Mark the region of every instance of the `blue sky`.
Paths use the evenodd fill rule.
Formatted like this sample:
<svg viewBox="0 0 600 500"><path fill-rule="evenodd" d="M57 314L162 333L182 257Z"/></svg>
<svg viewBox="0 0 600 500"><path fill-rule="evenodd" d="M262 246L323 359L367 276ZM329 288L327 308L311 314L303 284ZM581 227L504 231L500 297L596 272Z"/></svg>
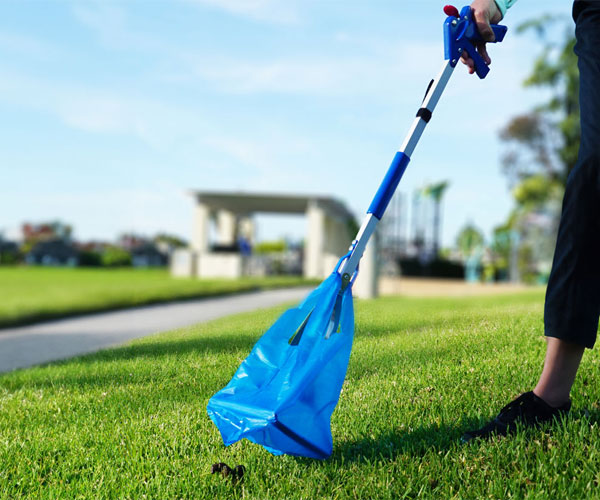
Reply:
<svg viewBox="0 0 600 500"><path fill-rule="evenodd" d="M443 64L442 2L425 0L343 0L34 1L7 0L0 3L0 229L12 236L21 222L59 219L74 224L78 239L113 239L123 230L151 235L161 230L190 237L193 204L186 192L192 189L322 194L338 196L361 218L411 123L427 84ZM509 118L531 108L545 96L537 90L524 90L521 84L540 49L532 35L517 36L512 30L503 44L491 48L492 72L483 82L458 67L398 189L406 194L428 182L447 180L451 183L444 202L444 245L451 245L459 228L470 220L487 232L505 219L512 205L507 183L500 171L498 131ZM504 22L510 28L545 11L568 15L572 3L565 0L523 0L510 10ZM300 218L262 217L258 237L301 236L304 224Z"/></svg>

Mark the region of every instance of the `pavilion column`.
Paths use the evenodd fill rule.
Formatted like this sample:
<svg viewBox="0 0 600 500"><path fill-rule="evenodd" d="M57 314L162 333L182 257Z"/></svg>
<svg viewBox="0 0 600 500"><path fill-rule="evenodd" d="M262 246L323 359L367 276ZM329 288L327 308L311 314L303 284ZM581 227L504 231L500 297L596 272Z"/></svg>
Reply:
<svg viewBox="0 0 600 500"><path fill-rule="evenodd" d="M194 209L192 239L191 246L194 251L198 253L204 253L208 251L209 247L209 236L210 210L206 205L200 202L197 202Z"/></svg>
<svg viewBox="0 0 600 500"><path fill-rule="evenodd" d="M379 290L378 284L379 282L379 269L377 256L379 243L378 234L374 233L367 245L364 253L361 259L360 263L358 276L353 287L353 296L360 298L373 298L378 296Z"/></svg>
<svg viewBox="0 0 600 500"><path fill-rule="evenodd" d="M255 223L251 215L244 215L239 218L238 224L239 232L239 236L243 237L251 244L255 243L255 238L256 230Z"/></svg>
<svg viewBox="0 0 600 500"><path fill-rule="evenodd" d="M305 244L304 263L304 276L308 278L323 278L323 264L326 224L326 216L324 210L319 206L317 201L311 200L308 204L306 213L308 230Z"/></svg>
<svg viewBox="0 0 600 500"><path fill-rule="evenodd" d="M230 246L236 244L237 234L237 221L236 214L227 210L220 210L217 214L217 222L218 244L225 246Z"/></svg>

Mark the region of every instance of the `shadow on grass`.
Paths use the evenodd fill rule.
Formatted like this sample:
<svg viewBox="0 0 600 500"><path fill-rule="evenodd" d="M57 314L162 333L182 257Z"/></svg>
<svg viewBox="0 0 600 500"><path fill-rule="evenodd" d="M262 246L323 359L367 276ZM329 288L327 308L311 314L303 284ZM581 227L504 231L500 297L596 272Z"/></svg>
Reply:
<svg viewBox="0 0 600 500"><path fill-rule="evenodd" d="M112 362L137 358L172 356L184 356L194 353L199 355L206 354L216 354L237 353L242 350L248 354L260 337L271 325L266 325L264 330L240 331L224 331L219 334L204 335L200 332L192 338L178 340L168 339L162 340L154 339L149 342L143 342L115 348L89 355L78 357L79 362L83 360ZM401 325L395 324L389 327L372 329L368 333L364 334L357 332L355 339L359 340L377 337L383 337L396 333L400 330L405 330L407 334L418 334L429 329L440 328L447 321L420 321L409 324L405 322ZM282 332L282 336L286 342L294 332ZM436 348L431 351L440 351L440 355L445 354L446 348Z"/></svg>
<svg viewBox="0 0 600 500"><path fill-rule="evenodd" d="M327 462L332 462L340 464L351 463L370 463L382 461L392 461L400 456L421 457L434 453L443 455L453 448L476 446L489 441L475 441L463 445L460 440L461 436L469 430L478 428L485 423L477 418L466 418L456 425L425 425L412 430L400 431L391 430L374 437L369 437L334 447L333 454ZM589 410L584 408L573 412L568 419L584 422L591 427L600 424L600 410ZM563 424L556 422L542 427L543 432L554 434L560 434ZM527 432L539 433L541 429L528 429ZM510 436L501 439L512 439Z"/></svg>
<svg viewBox="0 0 600 500"><path fill-rule="evenodd" d="M259 336L255 333L241 334L237 332L225 332L221 335L200 336L192 338L177 340L169 340L134 344L99 352L89 356L81 356L78 361L84 361L88 358L95 362L110 362L129 361L138 358L157 358L174 356L185 357L193 353L200 357L206 354L233 354L243 350L249 352Z"/></svg>
<svg viewBox="0 0 600 500"><path fill-rule="evenodd" d="M341 464L346 463L371 463L381 461L392 461L401 456L422 457L428 454L444 454L452 448L460 445L460 438L465 431L476 427L480 422L476 419L466 419L458 425L443 425L431 424L404 431L391 430L379 435L345 443L340 446L334 446L334 451L329 461Z"/></svg>
<svg viewBox="0 0 600 500"><path fill-rule="evenodd" d="M594 409L581 408L579 409L571 410L568 419L584 420L589 422L590 426L592 426L600 424L600 410Z"/></svg>

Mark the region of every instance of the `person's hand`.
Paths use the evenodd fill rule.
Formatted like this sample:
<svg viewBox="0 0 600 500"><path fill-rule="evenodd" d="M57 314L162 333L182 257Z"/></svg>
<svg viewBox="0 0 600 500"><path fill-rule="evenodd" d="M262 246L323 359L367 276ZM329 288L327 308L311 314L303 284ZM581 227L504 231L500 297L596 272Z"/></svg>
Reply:
<svg viewBox="0 0 600 500"><path fill-rule="evenodd" d="M495 36L491 28L490 24L496 24L500 22L502 18L502 14L494 0L474 0L471 5L474 20L481 37L486 41L475 44L476 49L487 65L491 64L491 59L488 54L486 47L486 42L491 42L495 41ZM468 53L464 52L461 57L461 61L467 66L470 74L475 73L475 63Z"/></svg>

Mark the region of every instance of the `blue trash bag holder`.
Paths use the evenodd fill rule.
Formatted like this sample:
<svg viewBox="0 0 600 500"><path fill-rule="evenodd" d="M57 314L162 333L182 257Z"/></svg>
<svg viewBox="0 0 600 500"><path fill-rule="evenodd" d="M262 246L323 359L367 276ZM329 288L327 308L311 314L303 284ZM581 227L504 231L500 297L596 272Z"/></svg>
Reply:
<svg viewBox="0 0 600 500"><path fill-rule="evenodd" d="M351 285L342 290L341 275L334 271L319 287L309 294L298 307L287 310L258 341L248 356L241 364L229 383L209 400L207 408L208 414L219 430L226 446L244 438L261 445L274 454L285 454L324 459L332 454L331 416L337 404L347 370L354 334L354 318Z"/></svg>

